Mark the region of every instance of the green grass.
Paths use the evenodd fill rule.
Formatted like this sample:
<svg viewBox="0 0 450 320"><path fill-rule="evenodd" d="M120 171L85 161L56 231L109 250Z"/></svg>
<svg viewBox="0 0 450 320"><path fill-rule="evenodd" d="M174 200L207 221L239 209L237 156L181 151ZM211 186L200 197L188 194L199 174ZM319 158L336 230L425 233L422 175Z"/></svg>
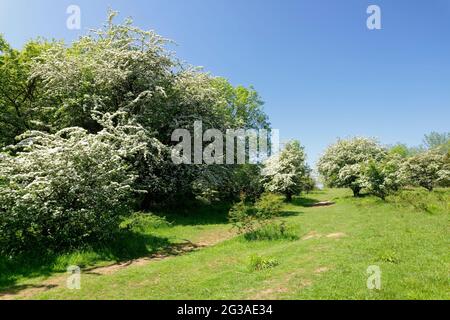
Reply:
<svg viewBox="0 0 450 320"><path fill-rule="evenodd" d="M162 225L158 222L149 225L146 229L140 232L123 231L117 240L107 245L98 246L61 254L37 252L31 252L11 259L0 256L0 292L8 288L21 287L25 283L37 284L41 281L56 273L66 272L67 266L75 265L85 268L104 266L137 258L150 255L157 252L163 251L175 244L184 242L188 240L194 242L226 233L230 229L226 224L229 205L220 204L212 206L200 206L189 211L180 209L159 213L170 225Z"/></svg>
<svg viewBox="0 0 450 320"><path fill-rule="evenodd" d="M424 191L411 190L390 198L385 202L373 197L353 198L348 190L328 190L316 192L285 205L283 217L293 237L276 237L272 240L246 240L243 235L197 251L160 260L130 266L105 275L82 273L82 290L74 291L61 287L38 292L26 298L41 299L449 299L449 243L449 210L450 190L436 190L431 195ZM173 222L171 226L145 231L143 235L165 240L170 243L181 242L185 239L195 242L225 238L230 227L226 222L226 208L193 215L188 212L167 215L167 220ZM381 267L381 290L369 290L366 285L367 277L366 270L371 264ZM23 274L14 278L14 286L31 286L40 284L45 274ZM333 207L312 207L313 202L326 200L337 202ZM107 263L108 255L104 257L87 259L91 263ZM60 262L61 269L71 258L75 265L78 259L69 255ZM83 260L88 253L83 253L77 258ZM271 267L255 267L260 264ZM50 274L54 269L48 268Z"/></svg>

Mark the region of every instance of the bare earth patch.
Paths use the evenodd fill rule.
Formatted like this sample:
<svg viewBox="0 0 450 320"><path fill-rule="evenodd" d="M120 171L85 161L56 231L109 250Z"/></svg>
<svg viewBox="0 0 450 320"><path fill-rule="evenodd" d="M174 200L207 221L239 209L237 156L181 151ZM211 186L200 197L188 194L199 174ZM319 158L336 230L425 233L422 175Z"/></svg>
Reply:
<svg viewBox="0 0 450 320"><path fill-rule="evenodd" d="M302 237L302 240L304 240L317 239L321 237L322 235L320 234L315 231L310 231L309 233Z"/></svg>
<svg viewBox="0 0 450 320"><path fill-rule="evenodd" d="M334 202L328 201L322 201L324 202L319 202L312 205L312 207L322 207L331 206L335 204Z"/></svg>
<svg viewBox="0 0 450 320"><path fill-rule="evenodd" d="M318 268L314 271L317 275L318 274L323 273L328 271L330 269L326 267L320 267Z"/></svg>
<svg viewBox="0 0 450 320"><path fill-rule="evenodd" d="M266 300L277 299L279 294L288 293L292 288L292 282L296 282L295 289L299 289L310 286L312 285L312 281L308 279L304 278L304 270L298 269L297 271L289 273L276 283L275 284L273 280L268 283L268 288L259 291L252 295L249 299L256 300ZM299 281L294 279L297 277L302 277Z"/></svg>
<svg viewBox="0 0 450 320"><path fill-rule="evenodd" d="M259 292L252 298L255 300L266 300L270 298L273 298L276 294L288 292L288 289L284 287L278 287L274 288L270 288Z"/></svg>
<svg viewBox="0 0 450 320"><path fill-rule="evenodd" d="M346 236L346 234L341 232L336 232L338 233L332 233L327 235L326 237L329 238L334 239L338 239Z"/></svg>
<svg viewBox="0 0 450 320"><path fill-rule="evenodd" d="M64 286L66 283L67 275L58 275L60 276L55 276L44 281L40 284L36 285L30 284L19 285L4 292L0 293L0 300L8 300L23 299L27 299L40 292L46 291L55 288Z"/></svg>
<svg viewBox="0 0 450 320"><path fill-rule="evenodd" d="M318 239L323 237L323 235L315 231L311 231L301 238L301 240L303 240ZM345 233L341 232L335 232L337 233L332 233L325 236L326 238L333 239L337 239L348 236Z"/></svg>

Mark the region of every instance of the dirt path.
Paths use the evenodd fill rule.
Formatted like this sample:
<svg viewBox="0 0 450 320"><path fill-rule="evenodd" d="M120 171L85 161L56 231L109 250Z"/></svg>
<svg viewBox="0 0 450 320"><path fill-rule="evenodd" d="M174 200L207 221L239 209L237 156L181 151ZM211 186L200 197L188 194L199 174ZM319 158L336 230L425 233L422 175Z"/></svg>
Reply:
<svg viewBox="0 0 450 320"><path fill-rule="evenodd" d="M90 274L102 276L114 274L120 270L133 266L142 266L150 263L196 251L206 247L210 247L232 238L237 235L231 231L225 232L215 232L211 234L207 233L195 243L188 240L182 243L176 243L159 252L149 256L123 262L117 263L102 267L94 267L83 269L81 274ZM53 289L65 287L68 276L68 274L58 274L50 277L37 284L24 284L15 286L0 292L0 300L30 299L36 294Z"/></svg>

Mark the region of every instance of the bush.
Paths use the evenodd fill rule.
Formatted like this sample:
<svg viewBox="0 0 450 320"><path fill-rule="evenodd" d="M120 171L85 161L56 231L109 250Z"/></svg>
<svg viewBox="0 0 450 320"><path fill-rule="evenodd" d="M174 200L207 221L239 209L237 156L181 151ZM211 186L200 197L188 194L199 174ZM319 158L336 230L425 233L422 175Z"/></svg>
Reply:
<svg viewBox="0 0 450 320"><path fill-rule="evenodd" d="M261 196L264 191L264 188L261 179L261 166L252 164L245 164L237 167L232 177L233 185L231 189L234 196L239 195L246 201L254 202Z"/></svg>
<svg viewBox="0 0 450 320"><path fill-rule="evenodd" d="M370 193L384 200L388 195L398 191L404 182L401 177L400 173L401 159L397 156L391 155L386 157L383 161L370 161L363 165L363 173L361 178L362 186Z"/></svg>
<svg viewBox="0 0 450 320"><path fill-rule="evenodd" d="M256 209L252 205L248 204L242 201L233 205L229 212L228 216L230 221L234 228L236 228L239 234L246 234L254 231L258 228L259 224L258 213Z"/></svg>
<svg viewBox="0 0 450 320"><path fill-rule="evenodd" d="M120 226L123 229L139 233L145 233L152 229L156 229L170 227L171 223L168 222L165 217L161 217L153 214L150 214L139 212L134 213L128 218L123 221Z"/></svg>
<svg viewBox="0 0 450 320"><path fill-rule="evenodd" d="M260 198L260 199L256 201L255 206L256 209L261 217L261 218L265 218L270 219L279 216L281 212L282 206L283 205L279 197L279 196L272 194L263 194Z"/></svg>
<svg viewBox="0 0 450 320"><path fill-rule="evenodd" d="M282 206L282 204L278 196L271 194L264 194L254 205L247 203L243 200L232 207L229 212L229 219L233 226L238 229L238 234L249 234L254 232L262 227L266 226L272 219L279 216Z"/></svg>
<svg viewBox="0 0 450 320"><path fill-rule="evenodd" d="M53 134L38 132L30 132L23 136L24 140L13 149L16 155L3 155L0 159L0 197L0 252L6 254L15 254L22 251L41 248L60 250L81 247L87 244L111 240L118 229L123 215L128 214L135 176L123 158L146 147L141 142L137 126L137 134L132 134L132 127L128 126L127 139L123 140L106 129L96 134L89 134L81 128L68 128Z"/></svg>
<svg viewBox="0 0 450 320"><path fill-rule="evenodd" d="M275 267L279 265L279 263L276 259L268 257L258 256L260 255L253 255L250 257L250 261L249 266L251 271L252 270L259 271L269 269Z"/></svg>
<svg viewBox="0 0 450 320"><path fill-rule="evenodd" d="M297 240L298 236L292 231L287 227L286 222L283 221L279 223L270 223L264 226L259 229L249 233L245 234L245 239L251 241L259 241L266 240L270 241L281 240Z"/></svg>

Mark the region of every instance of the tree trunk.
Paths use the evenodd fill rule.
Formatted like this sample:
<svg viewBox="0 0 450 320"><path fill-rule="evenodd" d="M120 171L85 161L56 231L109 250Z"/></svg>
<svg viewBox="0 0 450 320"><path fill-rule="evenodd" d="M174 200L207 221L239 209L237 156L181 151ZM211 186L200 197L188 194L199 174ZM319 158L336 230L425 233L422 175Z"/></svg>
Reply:
<svg viewBox="0 0 450 320"><path fill-rule="evenodd" d="M292 194L288 193L287 195L286 193L286 200L287 202L291 202L292 200Z"/></svg>
<svg viewBox="0 0 450 320"><path fill-rule="evenodd" d="M359 197L360 195L361 188L359 187L353 187L350 189L352 189L354 197Z"/></svg>

